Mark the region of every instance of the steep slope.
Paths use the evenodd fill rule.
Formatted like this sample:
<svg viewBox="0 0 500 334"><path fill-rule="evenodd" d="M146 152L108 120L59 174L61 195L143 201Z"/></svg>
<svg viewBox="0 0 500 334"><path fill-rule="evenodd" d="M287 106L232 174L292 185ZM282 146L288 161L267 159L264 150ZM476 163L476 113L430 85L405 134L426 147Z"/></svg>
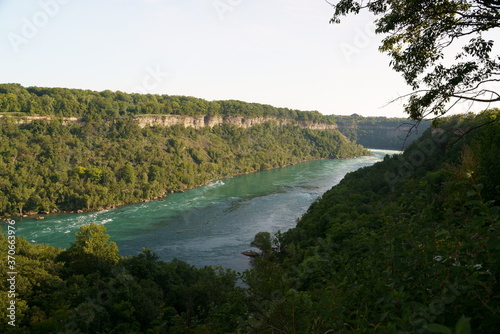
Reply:
<svg viewBox="0 0 500 334"><path fill-rule="evenodd" d="M430 125L430 121L423 121L419 123L407 119L401 118L373 117L365 117L355 114L350 116L331 116L335 121L340 132L342 133L352 141L369 148L388 149L402 150L407 147L423 133Z"/></svg>
<svg viewBox="0 0 500 334"><path fill-rule="evenodd" d="M15 262L0 261L2 272L16 269L15 286L11 278L0 282L0 288L8 293L0 295L1 314L7 321L0 323L0 331L7 333L57 333L61 332L110 333L405 333L495 333L500 325L499 308L500 237L498 232L500 219L500 156L500 110L491 110L477 117L452 117L429 131L402 154L352 173L313 204L294 229L271 237L261 232L254 244L268 251L254 262L256 268L242 275L247 287L242 287L237 273L219 268L195 268L181 261L162 262L148 249L133 257L122 257L102 225L81 226L71 247L65 250L43 245L31 245L26 239L15 235L15 221L7 220L0 238L0 251L6 254L15 248ZM140 145L148 138L158 136L169 143L169 148L192 160L208 158L199 151L189 151L185 145L189 141L199 144L200 149L211 139L211 147L218 148L226 135L233 140L231 148L241 147L249 150L248 135L253 134L254 145L273 144L277 130L287 136L286 141L309 138L318 151L329 139L306 129L287 130L272 124L260 125L250 129L222 126L197 130L180 127L143 129L131 120L108 128L99 123L82 126L35 122L20 127L12 122L1 125L2 134L13 141L31 144L38 155L27 162L34 163L43 158L51 162L46 169L55 169L59 163L80 158L57 153L68 144L77 152L84 148L81 143L97 141L89 155L98 166L100 158L116 163L110 156L134 155L134 150L154 153L147 160L162 152ZM85 187L105 186L91 183L110 176L79 165L71 174L72 181ZM3 139L1 167L18 160L26 164L28 144L9 151ZM130 134L138 140L120 149L120 145L107 149L95 134L111 136L123 145ZM120 175L128 186L145 175L127 167ZM15 181L40 179L36 174L23 174ZM50 181L62 184L65 175L54 173ZM52 134L58 134L59 146L50 143ZM243 158L232 150L230 160ZM26 141L30 134L40 135L35 140ZM55 151L41 149L48 143ZM161 176L154 167L150 175ZM216 154L210 159L227 160ZM10 185L2 179L2 187ZM270 140L258 141L261 136ZM107 153L102 158L97 152Z"/></svg>
<svg viewBox="0 0 500 334"><path fill-rule="evenodd" d="M53 117L49 119L33 119L20 124L15 117L0 118L0 215L101 209L118 205L157 198L170 192L183 190L204 184L210 180L285 166L307 160L333 158L344 158L370 154L363 147L352 143L335 129L315 130L298 125L278 123L272 119L246 127L224 122L218 125L194 128L183 125L162 126L148 126L131 117L125 116L103 121L102 119L75 121Z"/></svg>
<svg viewBox="0 0 500 334"><path fill-rule="evenodd" d="M263 307L254 313L254 325L264 333L273 333L267 326L273 326L285 332L322 333L328 331L361 333L386 332L452 332L451 328L457 326L457 333L470 333L467 328L471 327L473 333L494 333L500 324L499 310L500 304L498 278L500 259L500 183L499 176L500 110L491 110L477 116L454 116L443 122L439 128L430 129L401 155L389 157L373 166L348 174L342 182L326 193L310 207L294 229L276 236L275 243L283 251L269 254L262 260L256 262L257 268L247 277L254 296Z"/></svg>

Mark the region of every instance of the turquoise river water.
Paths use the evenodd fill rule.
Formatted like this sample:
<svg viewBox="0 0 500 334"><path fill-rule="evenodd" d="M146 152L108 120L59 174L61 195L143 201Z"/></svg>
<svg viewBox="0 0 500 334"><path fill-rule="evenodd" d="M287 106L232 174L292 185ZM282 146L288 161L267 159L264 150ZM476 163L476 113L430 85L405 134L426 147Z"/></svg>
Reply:
<svg viewBox="0 0 500 334"><path fill-rule="evenodd" d="M285 231L293 227L314 200L337 183L349 172L365 166L371 165L383 159L386 154L394 154L400 152L387 150L372 150L373 155L352 159L311 161L279 169L232 177L215 181L207 185L180 193L173 194L162 200L124 206L115 209L97 212L80 214L59 214L46 216L44 220L38 220L27 218L16 220L17 236L25 237L31 242L48 244L58 247L68 247L74 240L74 233L83 225L93 223L105 225L112 241L117 242L121 255L137 255L145 247L150 249L166 261L177 258L199 267L207 265L218 265L241 271L250 268L249 259L240 252L252 249L249 244L257 232L266 231L273 233L279 230Z"/></svg>

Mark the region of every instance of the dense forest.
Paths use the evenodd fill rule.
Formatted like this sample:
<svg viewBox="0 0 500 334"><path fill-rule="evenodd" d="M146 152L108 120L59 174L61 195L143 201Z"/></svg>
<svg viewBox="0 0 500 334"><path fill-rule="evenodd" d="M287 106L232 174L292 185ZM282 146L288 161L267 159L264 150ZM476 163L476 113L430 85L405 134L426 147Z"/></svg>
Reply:
<svg viewBox="0 0 500 334"><path fill-rule="evenodd" d="M315 202L291 230L273 235L264 231L257 234L252 244L261 249L263 255L255 259L253 269L241 274L220 268L195 268L181 261L164 262L146 248L137 256L122 257L102 225L82 226L69 249L57 249L44 245L32 245L22 238L16 238L16 263L19 274L16 278L16 328L2 321L0 331L10 333L362 333L495 333L500 324L500 305L499 294L500 238L498 232L500 217L500 163L498 154L500 142L500 110L490 110L478 115L454 116L443 120L439 126L428 130L401 155L387 156L384 161L348 174L343 180ZM7 231L12 222L7 221L0 247L5 254L12 241ZM1 312L8 312L9 300L6 293L0 295ZM0 282L2 291L9 291L9 280ZM6 261L1 261L1 271L8 272Z"/></svg>
<svg viewBox="0 0 500 334"><path fill-rule="evenodd" d="M244 129L225 123L211 127L195 129L177 125L166 127L141 127L134 116L148 114L211 115L256 117L269 116L304 122L320 122L334 124L331 119L316 112L304 112L236 101L210 102L189 97L130 94L109 91L101 92L55 88L22 87L16 84L2 84L0 88L0 109L4 117L0 117L0 215L21 215L33 213L51 213L64 211L95 210L161 197L169 193L194 187L219 178L280 167L311 159L344 158L370 154L367 150L351 142L337 130L313 130L292 123L285 125L271 121ZM23 122L23 116L37 116L49 115L49 119L32 119ZM80 120L67 122L62 117L76 117Z"/></svg>
<svg viewBox="0 0 500 334"><path fill-rule="evenodd" d="M364 127L368 119L356 117L340 117L324 116L317 112L299 111L259 104L236 101L212 101L180 96L129 94L109 91L99 92L60 88L23 87L17 84L0 84L0 122L0 215L21 215L35 213L50 213L63 211L94 210L161 197L170 192L182 190L203 184L210 180L228 176L279 167L310 159L343 158L369 154L361 146L350 143L346 138L371 147L401 148L402 139L389 133L385 127L396 128L403 120L383 119L370 119L371 129ZM179 126L165 127L139 127L136 117L146 115L173 115L196 116L217 115L221 117L239 116L252 118L267 117L311 124L339 124L339 129L345 136L334 130L323 131L301 128L291 123L283 127L273 123L257 125L249 129L240 129L225 123L209 129L190 129ZM23 121L23 116L50 116L50 119L34 119ZM66 122L63 117L74 117L80 121Z"/></svg>
<svg viewBox="0 0 500 334"><path fill-rule="evenodd" d="M348 174L341 182L316 201L302 217L295 228L273 237L260 235L258 244L279 246L280 253L270 252L259 262L254 274L258 279L250 284L251 289L256 289L265 308L255 318L262 333L323 333L327 332L384 333L496 333L500 325L500 292L498 278L500 262L500 156L500 109L484 111L481 115L453 116L441 121L438 127L430 129L401 155L389 157L374 165ZM265 286L259 285L267 281L274 282Z"/></svg>
<svg viewBox="0 0 500 334"><path fill-rule="evenodd" d="M340 132L350 139L350 140L368 148L383 149L389 149L402 150L407 147L423 133L423 132L430 127L430 121L412 121L407 119L401 118L373 117L365 117L355 114L348 116L330 116L336 123Z"/></svg>
<svg viewBox="0 0 500 334"><path fill-rule="evenodd" d="M140 128L136 122L130 118L118 119L109 124L98 121L77 122L64 125L59 121L36 120L26 124L16 124L12 118L0 119L0 214L14 214L84 210L92 210L164 196L166 193L194 187L219 178L284 166L306 160L351 157L369 154L361 146L353 144L337 131L312 130L294 126L278 126L274 123L267 123L244 129L225 124L211 128L195 129L181 126Z"/></svg>
<svg viewBox="0 0 500 334"><path fill-rule="evenodd" d="M18 84L0 84L0 115L34 116L81 117L84 121L93 120L112 120L123 116L156 115L183 115L192 116L207 115L261 117L275 117L320 123L334 124L334 120L316 111L302 111L285 108L279 108L268 105L231 100L215 101L209 101L193 97L146 94L130 94L122 92L103 91L99 92L87 90L62 88L24 87Z"/></svg>

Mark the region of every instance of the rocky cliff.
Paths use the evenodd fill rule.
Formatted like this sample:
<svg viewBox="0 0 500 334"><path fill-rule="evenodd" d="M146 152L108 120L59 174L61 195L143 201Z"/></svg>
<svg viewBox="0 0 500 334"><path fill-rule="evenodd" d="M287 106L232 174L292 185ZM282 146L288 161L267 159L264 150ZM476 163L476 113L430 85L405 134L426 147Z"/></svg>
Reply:
<svg viewBox="0 0 500 334"><path fill-rule="evenodd" d="M134 118L138 123L141 128L147 127L160 126L167 127L175 125L181 125L185 127L191 127L197 129L208 127L213 127L217 125L228 124L247 129L254 126L270 122L274 122L281 126L288 125L296 125L300 127L318 130L337 130L337 124L332 124L318 123L307 121L298 121L288 118L266 117L249 118L237 116L196 116L174 115L146 115L142 116L138 116ZM54 118L49 116L13 116L16 122L20 124L30 123L36 120L44 120L49 122ZM64 125L71 122L79 122L83 119L75 117L65 117L61 119ZM0 118L10 116L0 115Z"/></svg>
<svg viewBox="0 0 500 334"><path fill-rule="evenodd" d="M32 122L36 120L42 120L50 122L53 119L58 117L50 116L16 116L0 115L0 119L6 117L12 117L14 118L16 123L21 124L31 123ZM57 118L64 124L81 121L81 118L73 117L63 117L61 118Z"/></svg>
<svg viewBox="0 0 500 334"><path fill-rule="evenodd" d="M419 124L418 128L413 126L413 124L406 120L386 119L381 118L377 123L372 119L365 123L357 123L351 124L343 122L339 122L337 129L352 141L369 148L402 150L415 140L430 126L430 122L424 121Z"/></svg>
<svg viewBox="0 0 500 334"><path fill-rule="evenodd" d="M249 118L237 116L195 116L173 115L148 115L146 116L139 116L134 119L138 122L140 127L153 126L165 126L182 125L185 127L192 127L197 129L205 127L212 127L223 124L228 124L243 128L250 128L254 126L270 122L274 122L280 125L295 125L306 128L320 130L337 130L337 124L331 124L317 123L305 121L297 121L287 118L265 117Z"/></svg>

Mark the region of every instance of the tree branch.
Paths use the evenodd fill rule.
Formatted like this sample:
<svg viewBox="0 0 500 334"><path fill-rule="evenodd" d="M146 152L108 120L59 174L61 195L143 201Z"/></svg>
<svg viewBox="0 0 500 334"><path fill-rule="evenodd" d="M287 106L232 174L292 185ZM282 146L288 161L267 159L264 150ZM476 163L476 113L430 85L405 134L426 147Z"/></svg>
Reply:
<svg viewBox="0 0 500 334"><path fill-rule="evenodd" d="M496 102L500 101L500 97L489 99L480 99L476 97L469 97L460 95L456 95L454 94L449 96L451 97L477 102L489 103Z"/></svg>
<svg viewBox="0 0 500 334"><path fill-rule="evenodd" d="M476 126L472 127L468 129L464 132L462 132L458 139L451 144L451 146L455 145L458 142L465 136L471 132L475 130L493 123L498 122L499 122L499 119L494 119L490 121Z"/></svg>

